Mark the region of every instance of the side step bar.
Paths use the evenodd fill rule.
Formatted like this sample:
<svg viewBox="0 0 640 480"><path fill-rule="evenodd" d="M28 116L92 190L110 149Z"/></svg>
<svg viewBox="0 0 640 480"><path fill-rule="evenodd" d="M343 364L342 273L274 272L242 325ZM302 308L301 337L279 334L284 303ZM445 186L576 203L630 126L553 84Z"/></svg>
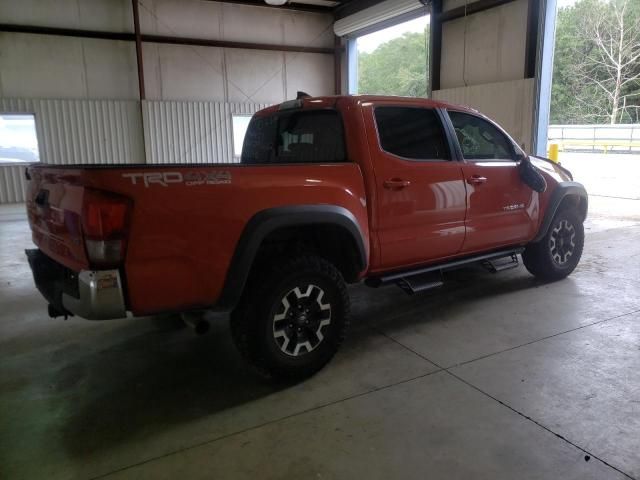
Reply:
<svg viewBox="0 0 640 480"><path fill-rule="evenodd" d="M483 262L483 266L492 273L495 273L514 268L518 267L519 263L518 258L516 252L509 257L506 257L498 259L491 260L487 260Z"/></svg>
<svg viewBox="0 0 640 480"><path fill-rule="evenodd" d="M400 280L396 281L397 285L408 294L413 294L442 286L443 282L441 276L437 271L433 273L428 273L406 277L405 277Z"/></svg>
<svg viewBox="0 0 640 480"><path fill-rule="evenodd" d="M481 264L490 271L494 273L519 266L517 255L524 251L524 246L515 249L503 250L469 257L444 263L381 276L368 278L365 282L368 286L375 288L395 283L406 292L410 294L438 287L443 284L441 277L442 272L456 269L475 264Z"/></svg>

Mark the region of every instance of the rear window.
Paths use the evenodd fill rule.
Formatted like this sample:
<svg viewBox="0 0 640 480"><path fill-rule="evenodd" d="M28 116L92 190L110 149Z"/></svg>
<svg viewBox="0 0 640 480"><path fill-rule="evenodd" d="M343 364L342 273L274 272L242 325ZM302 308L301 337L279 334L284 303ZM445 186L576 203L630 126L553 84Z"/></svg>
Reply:
<svg viewBox="0 0 640 480"><path fill-rule="evenodd" d="M249 124L242 149L241 164L284 164L307 163L333 163L346 161L342 121L337 111L333 110L281 112L270 116L259 116L253 117Z"/></svg>
<svg viewBox="0 0 640 480"><path fill-rule="evenodd" d="M451 158L446 144L444 130L436 112L431 109L411 107L377 107L375 111L375 116L381 148L389 153L405 158L415 160L447 160Z"/></svg>

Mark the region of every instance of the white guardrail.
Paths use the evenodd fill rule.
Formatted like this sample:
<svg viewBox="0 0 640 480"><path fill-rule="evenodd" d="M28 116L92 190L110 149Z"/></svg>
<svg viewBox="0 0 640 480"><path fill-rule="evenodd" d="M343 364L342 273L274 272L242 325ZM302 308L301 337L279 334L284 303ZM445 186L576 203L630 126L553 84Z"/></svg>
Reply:
<svg viewBox="0 0 640 480"><path fill-rule="evenodd" d="M548 129L548 145L557 144L560 151L584 151L625 153L640 153L640 124L620 124L616 125L550 125Z"/></svg>

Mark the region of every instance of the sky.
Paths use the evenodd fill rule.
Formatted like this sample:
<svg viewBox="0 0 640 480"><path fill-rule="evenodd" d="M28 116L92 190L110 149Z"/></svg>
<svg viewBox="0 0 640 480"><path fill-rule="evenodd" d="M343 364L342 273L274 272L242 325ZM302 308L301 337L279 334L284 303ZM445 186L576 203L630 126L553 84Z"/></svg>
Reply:
<svg viewBox="0 0 640 480"><path fill-rule="evenodd" d="M35 118L31 115L14 115L8 114L6 115L0 115L0 147L20 147L30 149L37 149L37 142L35 126Z"/></svg>
<svg viewBox="0 0 640 480"><path fill-rule="evenodd" d="M387 28L358 38L357 43L358 51L369 53L376 49L380 44L401 36L406 32L423 32L425 27L429 22L429 16L428 15ZM577 0L557 0L557 4L558 8L569 6L574 4Z"/></svg>

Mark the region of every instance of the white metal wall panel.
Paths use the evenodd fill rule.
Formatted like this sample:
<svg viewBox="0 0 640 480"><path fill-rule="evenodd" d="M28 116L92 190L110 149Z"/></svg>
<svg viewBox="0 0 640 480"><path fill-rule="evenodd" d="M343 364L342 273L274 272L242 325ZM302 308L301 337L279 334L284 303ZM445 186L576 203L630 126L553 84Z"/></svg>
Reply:
<svg viewBox="0 0 640 480"><path fill-rule="evenodd" d="M95 164L128 163L144 163L141 120L138 101L132 101L65 99L30 99L0 98L0 111L4 113L34 113L36 117L36 125L41 162L55 164L67 164L90 163Z"/></svg>
<svg viewBox="0 0 640 480"><path fill-rule="evenodd" d="M148 163L233 163L233 147L232 114L252 114L269 105L260 103L248 103L193 101L143 101L143 115L145 127L145 147Z"/></svg>
<svg viewBox="0 0 640 480"><path fill-rule="evenodd" d="M0 166L0 204L9 203L16 203L24 201L26 197L26 183L24 175L25 165L20 166Z"/></svg>
<svg viewBox="0 0 640 480"><path fill-rule="evenodd" d="M47 163L68 165L82 163L101 164L124 163L144 163L144 157L141 118L138 101L60 99L0 98L0 113L35 113L40 160ZM24 166L0 166L0 203L24 202L25 194Z"/></svg>

